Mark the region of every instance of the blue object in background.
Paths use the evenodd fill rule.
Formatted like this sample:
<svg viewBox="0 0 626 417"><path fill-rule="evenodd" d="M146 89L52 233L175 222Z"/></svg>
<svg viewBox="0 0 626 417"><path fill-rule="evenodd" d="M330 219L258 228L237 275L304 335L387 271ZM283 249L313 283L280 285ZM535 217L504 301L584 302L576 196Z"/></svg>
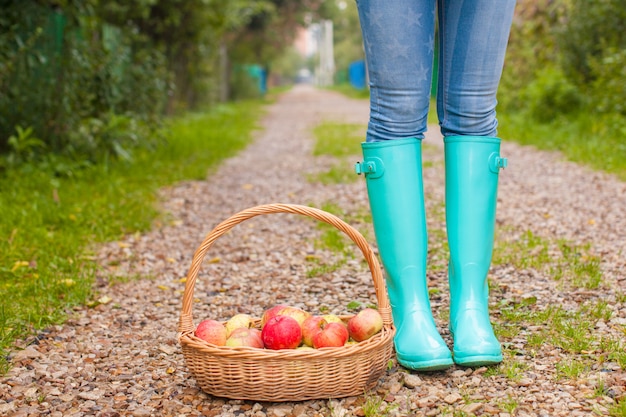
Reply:
<svg viewBox="0 0 626 417"><path fill-rule="evenodd" d="M258 83L258 87L259 91L262 95L266 94L267 90L267 73L265 69L259 65L247 65L246 69L248 73L251 77L256 79Z"/></svg>
<svg viewBox="0 0 626 417"><path fill-rule="evenodd" d="M349 82L352 86L357 89L366 89L366 75L365 60L353 61L349 66L348 73Z"/></svg>

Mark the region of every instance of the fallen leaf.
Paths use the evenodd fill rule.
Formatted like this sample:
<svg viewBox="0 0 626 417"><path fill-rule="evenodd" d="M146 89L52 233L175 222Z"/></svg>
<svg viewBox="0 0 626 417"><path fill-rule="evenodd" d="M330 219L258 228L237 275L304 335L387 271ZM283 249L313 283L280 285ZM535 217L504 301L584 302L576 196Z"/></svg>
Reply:
<svg viewBox="0 0 626 417"><path fill-rule="evenodd" d="M174 352L175 354L176 349L175 347L171 347L166 345L161 345L159 348L159 350L169 355L172 355Z"/></svg>
<svg viewBox="0 0 626 417"><path fill-rule="evenodd" d="M112 300L113 299L106 295L101 297L96 301L101 304L107 304L111 302Z"/></svg>

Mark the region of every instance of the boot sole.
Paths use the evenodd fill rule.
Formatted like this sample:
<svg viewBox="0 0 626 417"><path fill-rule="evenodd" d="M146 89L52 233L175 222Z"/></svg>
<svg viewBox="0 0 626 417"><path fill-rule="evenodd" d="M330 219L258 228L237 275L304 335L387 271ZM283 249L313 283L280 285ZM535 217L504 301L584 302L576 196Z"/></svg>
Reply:
<svg viewBox="0 0 626 417"><path fill-rule="evenodd" d="M419 371L438 371L447 369L451 367L454 363L451 358L449 359L441 359L426 361L408 361L401 358L397 357L398 363L404 367L412 370Z"/></svg>
<svg viewBox="0 0 626 417"><path fill-rule="evenodd" d="M467 367L485 366L494 365L501 363L503 359L501 354L497 355L480 355L463 357L463 358L454 357L454 361L457 365Z"/></svg>

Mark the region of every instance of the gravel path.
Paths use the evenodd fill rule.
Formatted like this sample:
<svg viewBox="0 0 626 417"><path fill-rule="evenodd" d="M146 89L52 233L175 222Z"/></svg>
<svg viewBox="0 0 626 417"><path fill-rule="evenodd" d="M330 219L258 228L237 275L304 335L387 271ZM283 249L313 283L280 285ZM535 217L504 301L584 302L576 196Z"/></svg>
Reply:
<svg viewBox="0 0 626 417"><path fill-rule="evenodd" d="M593 340L623 341L626 336L626 311L624 307L626 243L626 183L562 160L561 156L505 143L502 152L510 161L500 178L497 245L504 255L492 269L492 311L506 349L506 360L500 367L473 369L454 367L444 372L417 375L393 366L382 378L375 392L359 397L298 403L260 403L213 398L201 392L186 368L175 336L185 277L194 250L213 226L241 209L260 204L282 202L336 208L349 223L354 221L373 245L372 227L362 220L368 209L364 180L338 185L323 185L309 179L338 162L329 157L312 157L312 127L325 120L359 124L365 128L368 112L367 102L299 86L270 106L254 142L242 153L227 161L204 181L187 182L162 190L162 206L167 215L147 234L130 236L99 248L101 270L98 285L102 305L74 310L67 322L20 343L24 349L13 353L14 368L0 380L0 415L23 416L297 416L410 416L455 415L582 416L608 414L626 390L624 365L597 343L575 354L550 338L536 340L556 322L517 321L505 312L536 313L560 306L567 313L592 305L606 313L592 319ZM239 311L259 316L263 309L281 301L315 311L321 308L344 314L349 301L376 302L368 269L357 255L352 258L320 249L314 244L321 231L316 222L295 215L275 214L248 220L217 241L207 257L195 289L194 319L225 319ZM443 152L440 138L435 127L425 142L425 188L429 213L432 302L440 329L451 344L445 321L448 302L443 241ZM545 254L543 247L552 259L563 259L560 268L590 265L588 260L600 259L601 285L572 285L571 278L553 279L556 270L531 263ZM306 278L316 261L326 265L348 259L337 271ZM557 243L566 241L576 254L565 258ZM575 377L566 372L578 363L585 369ZM380 397L379 413L368 411ZM585 272L574 269L574 277L585 278ZM355 146L354 161L358 160L359 146Z"/></svg>

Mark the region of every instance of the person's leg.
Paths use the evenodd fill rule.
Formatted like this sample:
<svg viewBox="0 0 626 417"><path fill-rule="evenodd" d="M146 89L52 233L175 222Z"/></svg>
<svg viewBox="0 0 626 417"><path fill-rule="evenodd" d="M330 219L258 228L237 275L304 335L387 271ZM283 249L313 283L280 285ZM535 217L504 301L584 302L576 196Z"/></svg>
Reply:
<svg viewBox="0 0 626 417"><path fill-rule="evenodd" d="M497 125L495 109L497 102L496 95L501 76L515 4L515 0L438 0L440 52L437 99L437 108L442 134L446 136L495 136Z"/></svg>
<svg viewBox="0 0 626 417"><path fill-rule="evenodd" d="M498 175L499 170L506 165L506 160L499 156L500 140L496 136L497 121L495 116L496 94L502 70L507 41L515 4L515 0L439 0L440 36L441 46L438 101L438 113L445 144L446 198L446 224L450 251L449 276L451 304L450 309L450 328L454 341L453 355L455 363L466 366L475 366L498 363L502 360L500 345L494 334L489 318L487 273L490 267L494 236Z"/></svg>
<svg viewBox="0 0 626 417"><path fill-rule="evenodd" d="M453 364L450 351L438 332L433 319L428 294L426 275L427 237L422 177L421 140L426 129L426 121L429 103L434 25L434 1L396 0L357 0L365 44L371 90L371 113L366 142L362 144L364 161L357 164L357 171L365 175L376 240L383 264L396 333L394 340L397 359L402 366L416 370L435 370L447 368Z"/></svg>
<svg viewBox="0 0 626 417"><path fill-rule="evenodd" d="M422 140L427 127L427 117L430 101L430 95L434 46L435 0L357 0L357 4L363 37L370 88L370 118L367 135L367 142L414 137Z"/></svg>

